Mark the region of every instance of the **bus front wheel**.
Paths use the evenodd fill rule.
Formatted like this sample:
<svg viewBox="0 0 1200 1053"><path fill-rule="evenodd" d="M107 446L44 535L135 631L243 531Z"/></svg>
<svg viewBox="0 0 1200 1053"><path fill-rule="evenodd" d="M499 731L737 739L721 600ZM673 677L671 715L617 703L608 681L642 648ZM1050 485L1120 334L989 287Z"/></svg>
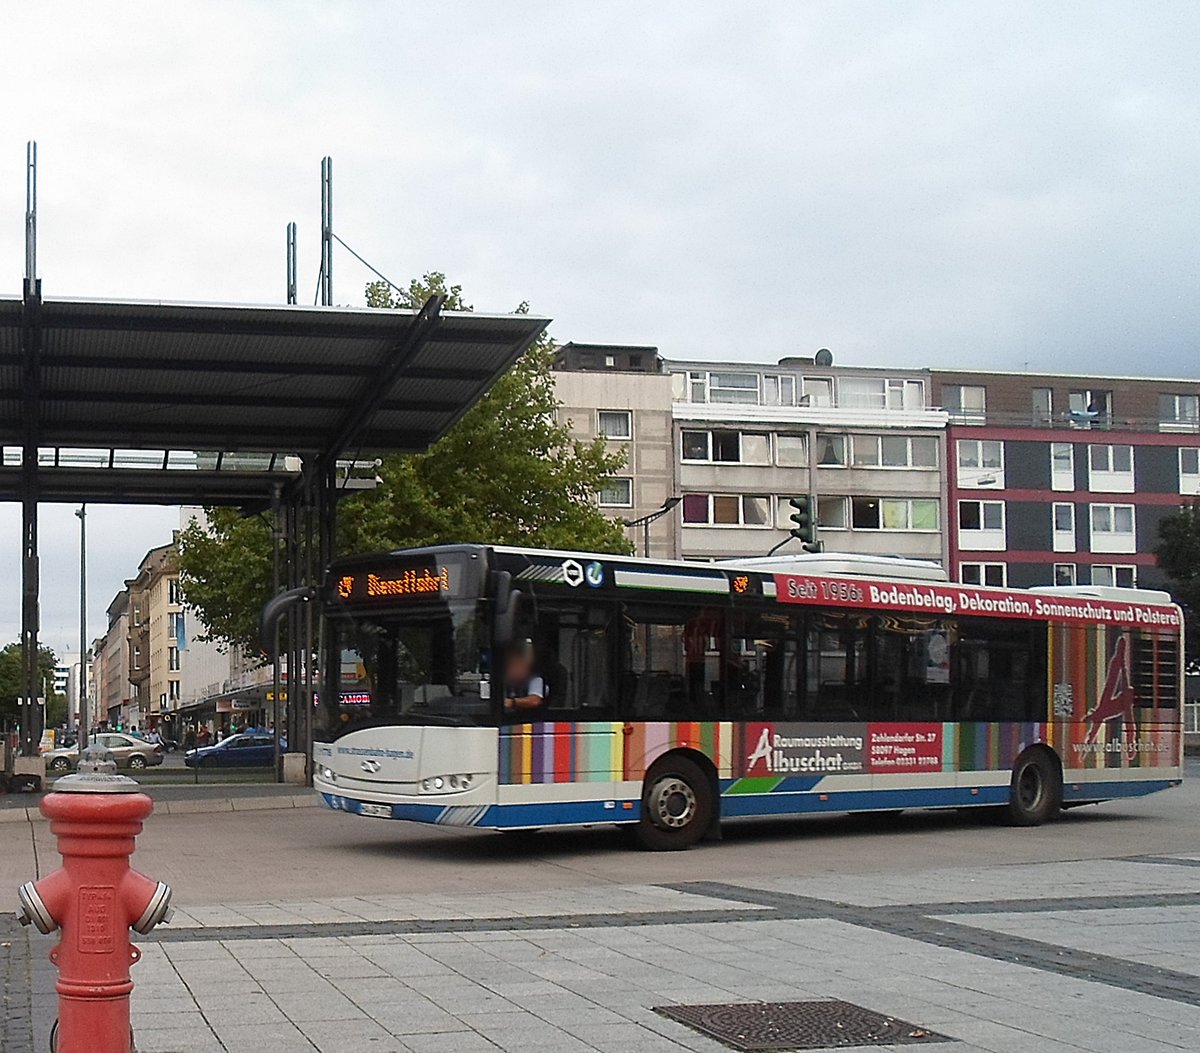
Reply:
<svg viewBox="0 0 1200 1053"><path fill-rule="evenodd" d="M670 756L656 763L645 776L642 799L642 815L635 829L636 838L643 847L657 851L685 850L701 839L712 825L715 812L715 801L710 780L696 762L682 756Z"/></svg>
<svg viewBox="0 0 1200 1053"><path fill-rule="evenodd" d="M1037 826L1055 817L1062 806L1062 776L1055 759L1047 750L1038 748L1027 751L1018 758L1013 770L1007 816L1010 823L1016 826Z"/></svg>

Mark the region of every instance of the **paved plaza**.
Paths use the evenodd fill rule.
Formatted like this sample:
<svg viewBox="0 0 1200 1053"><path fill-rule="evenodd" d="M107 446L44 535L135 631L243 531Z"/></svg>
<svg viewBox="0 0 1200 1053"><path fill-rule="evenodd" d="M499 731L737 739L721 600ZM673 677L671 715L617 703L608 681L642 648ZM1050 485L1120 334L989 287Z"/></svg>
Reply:
<svg viewBox="0 0 1200 1053"><path fill-rule="evenodd" d="M132 1009L140 1053L358 1053L657 1053L729 1049L656 1010L675 1005L840 999L904 1021L947 1042L922 1043L953 1051L1106 1051L1132 1053L1195 1049L1200 1031L1200 850L1196 836L1191 783L1175 795L1093 811L1032 832L993 828L955 818L915 816L899 829L857 830L850 821L740 837L679 855L651 855L622 850L609 834L544 834L514 847L511 839L463 831L436 854L422 829L349 819L312 809L259 810L239 821L326 830L363 838L360 856L342 845L343 870L326 872L327 895L287 895L288 873L260 866L262 896L213 899L184 891L173 923L142 940ZM54 1012L53 971L44 958L53 941L3 920L0 937L6 945L3 1053L44 1050ZM355 858L369 862L370 838L409 834L408 861L389 859L390 888L355 874ZM455 851L495 853L496 866L477 860L469 892L430 879ZM162 835L218 837L216 824L236 817L182 814L158 819ZM54 865L41 823L11 823L0 834L31 831L41 872ZM1176 823L1178 851L1158 850L1168 817ZM932 866L931 841L957 861ZM631 880L598 879L594 867L624 872ZM1048 858L1003 860L1021 850ZM153 873L154 849L137 862ZM143 841L153 846L153 817ZM857 868L839 862L865 856Z"/></svg>

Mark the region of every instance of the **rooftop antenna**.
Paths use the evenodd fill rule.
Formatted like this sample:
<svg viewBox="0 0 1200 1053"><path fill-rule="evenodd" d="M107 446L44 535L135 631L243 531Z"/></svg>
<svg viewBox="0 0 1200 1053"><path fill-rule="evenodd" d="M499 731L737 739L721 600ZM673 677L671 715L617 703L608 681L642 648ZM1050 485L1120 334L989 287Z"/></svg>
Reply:
<svg viewBox="0 0 1200 1053"><path fill-rule="evenodd" d="M37 194L37 141L27 141L27 206L25 220L25 278L29 283L37 278L36 244L37 238L36 224Z"/></svg>
<svg viewBox="0 0 1200 1053"><path fill-rule="evenodd" d="M288 305L297 305L297 227L295 221L288 223L286 230L286 301Z"/></svg>
<svg viewBox="0 0 1200 1053"><path fill-rule="evenodd" d="M322 305L333 305L333 203L332 180L332 157L326 156L321 161L321 276L320 297Z"/></svg>

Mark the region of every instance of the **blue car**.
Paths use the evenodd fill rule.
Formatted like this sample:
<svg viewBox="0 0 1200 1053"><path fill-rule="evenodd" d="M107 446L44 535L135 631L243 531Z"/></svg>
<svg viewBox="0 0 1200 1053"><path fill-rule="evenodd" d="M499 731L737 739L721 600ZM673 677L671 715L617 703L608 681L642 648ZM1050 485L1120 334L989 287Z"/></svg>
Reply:
<svg viewBox="0 0 1200 1053"><path fill-rule="evenodd" d="M272 735L260 733L238 733L210 746L190 750L185 754L184 763L190 767L271 767L274 762L274 740ZM286 749L286 740L281 739L281 749Z"/></svg>

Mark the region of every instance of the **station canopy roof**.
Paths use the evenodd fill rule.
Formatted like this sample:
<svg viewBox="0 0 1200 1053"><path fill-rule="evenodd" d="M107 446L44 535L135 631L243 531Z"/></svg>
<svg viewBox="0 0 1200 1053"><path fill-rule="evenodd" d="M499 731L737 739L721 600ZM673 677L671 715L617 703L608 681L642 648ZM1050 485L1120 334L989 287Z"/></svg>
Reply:
<svg viewBox="0 0 1200 1053"><path fill-rule="evenodd" d="M444 433L543 331L548 320L529 316L370 309L45 299L33 311L19 299L0 299L0 500L18 497L27 406L34 415L40 497L45 500L113 500L232 503L263 493L265 481L295 475L301 458L319 454L329 458L422 450ZM22 346L27 325L38 349L38 383L27 387Z"/></svg>

